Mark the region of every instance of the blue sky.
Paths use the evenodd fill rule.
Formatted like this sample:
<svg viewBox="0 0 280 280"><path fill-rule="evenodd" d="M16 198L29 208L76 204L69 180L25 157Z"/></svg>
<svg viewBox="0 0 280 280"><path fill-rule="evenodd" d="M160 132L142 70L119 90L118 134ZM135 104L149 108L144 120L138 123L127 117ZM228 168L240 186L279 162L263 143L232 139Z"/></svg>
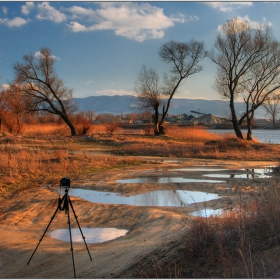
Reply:
<svg viewBox="0 0 280 280"><path fill-rule="evenodd" d="M210 50L213 46L219 28L225 21L235 17L255 23L267 24L271 25L276 38L280 41L280 2L188 2L182 1L174 2L168 1L146 2L80 2L76 1L24 2L0 1L0 83L3 87L14 78L12 65L16 62L22 62L23 55L31 53L35 55L41 47L49 47L56 58L55 68L58 75L64 82L66 86L74 90L74 97L84 97L96 95L114 95L133 94L134 84L138 71L143 64L156 69L161 74L169 71L171 65L162 62L158 54L159 47L170 39L182 42L186 42L192 39L205 42L206 49ZM189 77L175 97L186 98L220 99L219 95L212 89L215 77L216 67L209 59L205 59L202 63L204 71Z"/></svg>

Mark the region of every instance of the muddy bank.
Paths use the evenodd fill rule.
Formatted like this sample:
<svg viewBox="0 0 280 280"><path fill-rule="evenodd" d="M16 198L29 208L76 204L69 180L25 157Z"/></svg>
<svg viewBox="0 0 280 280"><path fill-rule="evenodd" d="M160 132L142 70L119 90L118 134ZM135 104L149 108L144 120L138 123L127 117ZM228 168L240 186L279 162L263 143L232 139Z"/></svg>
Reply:
<svg viewBox="0 0 280 280"><path fill-rule="evenodd" d="M139 277L139 264L148 262L150 255L156 256L165 250L167 255L174 247L181 246L178 242L191 225L193 217L188 214L198 209L208 208L217 209L221 208L230 209L237 204L241 194L244 199L252 198L262 191L276 183L276 177L266 178L243 179L237 178L222 178L223 183L205 183L201 182L187 183L146 183L130 184L115 182L122 179L140 177L170 177L183 176L189 178L202 178L206 171L177 171L173 169L193 167L203 167L223 169L217 173L229 174L236 170L250 168L247 173L252 174L251 168L258 168L278 164L274 162L243 162L216 160L171 159L165 160L158 158L145 158L147 163L136 167L129 167L84 175L71 180L71 188L78 188L102 191L116 192L126 196L144 193L149 191L166 189L171 190L189 190L200 191L219 194L220 198L210 201L198 203L182 207L158 207L93 203L83 199L70 196L81 227L96 228L106 228L110 227L129 230L126 235L117 239L98 244L88 243L88 247L92 257L91 261L83 243L73 243L76 272L78 278L105 278L128 277ZM0 206L1 234L0 245L1 251L0 262L1 278L73 278L73 272L71 255L69 243L60 241L52 238L46 234L28 266L27 263L31 255L56 209L58 196L57 191L58 184L45 186L24 191L15 197L5 200ZM48 231L68 227L67 217L63 211L58 211ZM74 217L71 216L72 227L77 227Z"/></svg>

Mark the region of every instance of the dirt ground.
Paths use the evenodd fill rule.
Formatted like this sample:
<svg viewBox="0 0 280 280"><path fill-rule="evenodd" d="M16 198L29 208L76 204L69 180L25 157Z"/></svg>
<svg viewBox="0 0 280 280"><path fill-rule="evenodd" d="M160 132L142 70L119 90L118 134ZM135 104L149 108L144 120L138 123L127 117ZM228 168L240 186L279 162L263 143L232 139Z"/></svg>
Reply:
<svg viewBox="0 0 280 280"><path fill-rule="evenodd" d="M277 162L251 162L220 160L145 158L148 163L142 165L87 174L71 180L71 188L77 188L116 192L126 195L138 194L150 191L163 189L176 190L180 189L201 191L219 194L220 199L191 205L184 207L154 207L92 203L76 197L71 197L72 202L81 227L98 228L106 228L113 227L129 230L126 235L116 239L102 243L87 243L92 259L90 259L84 243L73 242L76 274L78 278L130 278L141 277L139 270L143 261L152 258L172 258L172 252L176 246L181 246L180 239L187 231L191 224L193 217L188 214L199 209L209 208L216 209L222 208L230 209L237 204L241 193L245 199L256 195L261 191L277 183L276 177L269 178L241 179L234 178L226 179L224 183L204 183L132 184L116 183L117 179L135 178L141 176L183 176L187 178L203 178L204 172L175 172L171 169L178 169L188 167L208 167L226 169L217 173L228 174L230 170L237 170L247 168L258 168L277 165ZM58 211L48 231L40 244L29 265L27 263L47 226L57 206L57 193L58 181L57 185L50 185L37 188L32 188L2 202L0 206L0 230L1 234L0 243L0 266L1 278L73 278L73 269L69 242L64 242L51 238L48 232L56 229L68 227L67 217L63 211ZM77 227L73 216L71 216L72 226Z"/></svg>

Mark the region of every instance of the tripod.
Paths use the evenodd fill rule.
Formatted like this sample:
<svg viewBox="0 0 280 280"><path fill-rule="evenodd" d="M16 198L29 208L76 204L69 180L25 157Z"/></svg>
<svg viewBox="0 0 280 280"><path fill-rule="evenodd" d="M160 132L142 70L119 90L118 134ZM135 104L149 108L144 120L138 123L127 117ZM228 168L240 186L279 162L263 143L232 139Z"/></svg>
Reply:
<svg viewBox="0 0 280 280"><path fill-rule="evenodd" d="M69 205L70 204L73 213L77 223L84 242L90 258L91 261L92 259L89 250L86 243L85 238L83 234L75 212L72 203L68 194L68 191L70 187L70 179L68 177L61 179L61 181L63 185L64 179L68 179L69 186L65 188L65 193L61 199L59 195L58 204L58 205L48 225L39 241L28 262L27 265L29 264L32 258L40 244L56 214L59 210L64 210L68 217L68 223L70 239L70 250L72 254L72 259L74 274L75 279L76 277L76 273L75 269L74 256L72 242L71 228L70 224L71 224L70 220ZM61 207L62 203L64 203L63 206L62 205Z"/></svg>

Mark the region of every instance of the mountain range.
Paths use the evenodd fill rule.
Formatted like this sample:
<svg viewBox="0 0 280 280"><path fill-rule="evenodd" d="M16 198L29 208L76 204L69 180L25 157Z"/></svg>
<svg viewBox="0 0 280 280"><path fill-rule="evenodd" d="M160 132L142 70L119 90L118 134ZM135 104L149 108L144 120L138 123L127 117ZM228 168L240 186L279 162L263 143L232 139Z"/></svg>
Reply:
<svg viewBox="0 0 280 280"><path fill-rule="evenodd" d="M114 96L91 96L83 98L74 98L79 110L84 111L92 110L95 115L109 113L116 115L132 113L140 113L135 106L136 102L136 98L131 95L116 95ZM230 116L229 101L223 100L215 100L193 99L173 98L169 110L169 115L175 115L184 114L197 116L192 111L208 114L212 114L216 116L222 117L226 117ZM235 102L237 116L241 114L245 111L245 102ZM255 115L256 118L267 118L265 110L262 106L256 110Z"/></svg>

